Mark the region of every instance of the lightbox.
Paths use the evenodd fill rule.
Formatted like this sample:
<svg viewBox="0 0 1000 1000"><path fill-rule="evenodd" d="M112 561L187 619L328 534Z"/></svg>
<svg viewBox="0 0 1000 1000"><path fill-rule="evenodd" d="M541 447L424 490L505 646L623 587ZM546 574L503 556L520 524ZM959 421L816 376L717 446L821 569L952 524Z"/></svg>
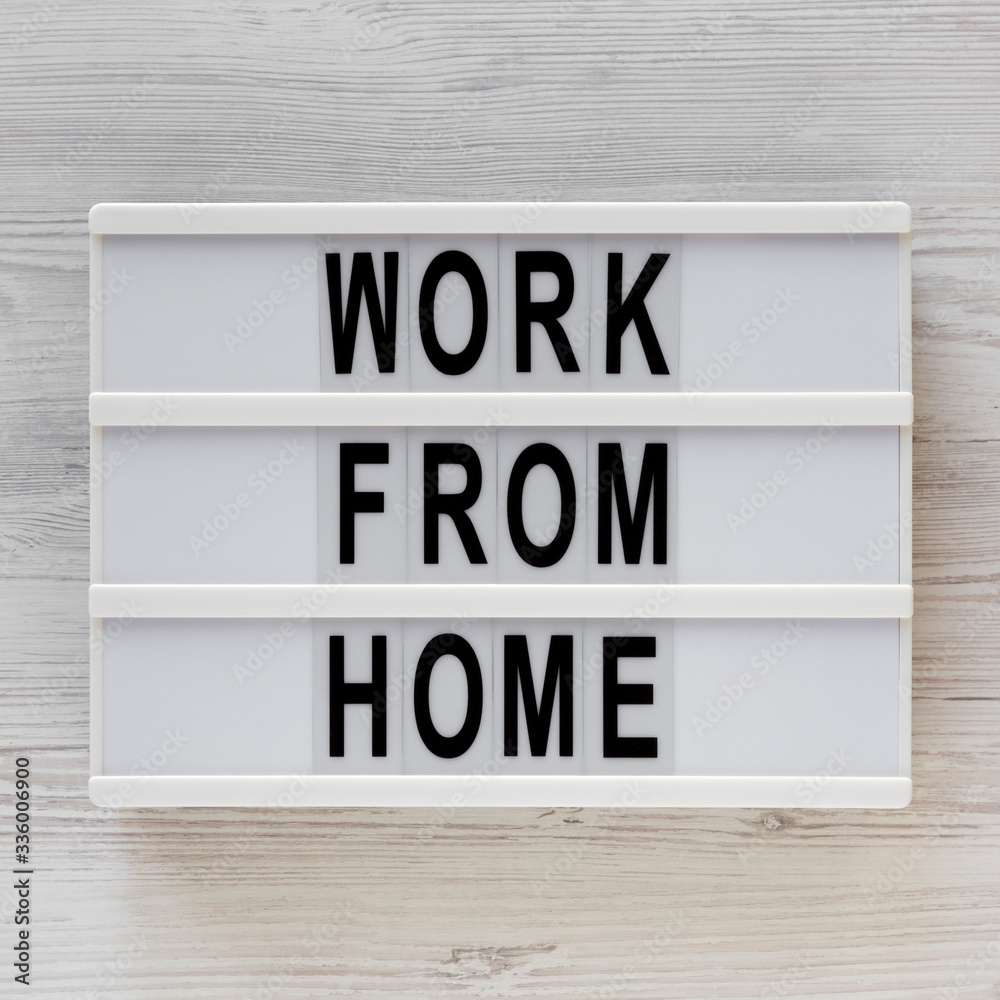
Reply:
<svg viewBox="0 0 1000 1000"><path fill-rule="evenodd" d="M92 797L99 806L292 805L901 807L910 800L911 521L910 212L904 204L100 204L91 211Z"/></svg>

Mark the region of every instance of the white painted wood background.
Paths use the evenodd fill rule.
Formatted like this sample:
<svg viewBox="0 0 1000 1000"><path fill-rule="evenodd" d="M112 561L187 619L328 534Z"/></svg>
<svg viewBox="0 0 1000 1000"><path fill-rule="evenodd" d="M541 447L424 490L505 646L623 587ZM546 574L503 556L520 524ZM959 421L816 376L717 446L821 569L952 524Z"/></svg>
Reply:
<svg viewBox="0 0 1000 1000"><path fill-rule="evenodd" d="M744 998L757 997L1000 997L1000 612L1000 166L1000 4L974 1L661 3L408 0L325 2L5 0L0 8L0 398L3 440L0 494L3 791L20 752L34 765L33 985L3 995L160 998L341 996ZM87 802L87 209L101 200L385 200L400 199L905 199L914 207L915 495L914 806L900 813L471 811L445 817L428 811L180 812L116 814ZM4 877L1 982L12 978L10 891ZM11 796L3 796L0 851L12 851Z"/></svg>

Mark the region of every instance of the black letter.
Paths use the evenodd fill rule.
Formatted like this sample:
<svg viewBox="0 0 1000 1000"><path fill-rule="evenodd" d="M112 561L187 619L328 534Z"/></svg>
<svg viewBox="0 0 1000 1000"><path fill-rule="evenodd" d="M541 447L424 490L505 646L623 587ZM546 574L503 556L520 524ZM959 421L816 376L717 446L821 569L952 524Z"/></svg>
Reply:
<svg viewBox="0 0 1000 1000"><path fill-rule="evenodd" d="M471 564L485 564L487 560L471 520L466 512L478 499L482 485L482 468L477 453L470 447L459 444L438 444L426 443L424 449L424 564L437 564L439 560L439 517L443 514L452 518ZM441 494L439 473L441 464L458 464L465 469L467 483L460 493Z"/></svg>
<svg viewBox="0 0 1000 1000"><path fill-rule="evenodd" d="M380 492L355 492L355 464L387 464L389 459L389 444L381 443L341 443L340 449L340 563L355 563L355 524L354 517L356 513L384 513L384 494Z"/></svg>
<svg viewBox="0 0 1000 1000"><path fill-rule="evenodd" d="M558 319L569 309L574 293L574 276L570 262L563 254L553 251L516 251L515 256L515 305L516 371L531 372L531 323L536 322L544 327L563 371L579 373L580 369L565 331ZM559 285L556 296L552 301L536 302L531 300L530 284L532 272L552 272L556 277Z"/></svg>
<svg viewBox="0 0 1000 1000"><path fill-rule="evenodd" d="M634 517L630 510L621 444L600 443L598 447L598 563L612 563L612 519L611 496L615 495L625 564L638 564L640 560L651 493L653 498L653 564L667 563L667 443L649 443L645 445L638 486Z"/></svg>
<svg viewBox="0 0 1000 1000"><path fill-rule="evenodd" d="M504 635L504 756L518 756L518 726L517 697L518 679L521 685L531 756L545 756L547 747L557 687L559 694L559 756L573 756L573 635L552 635L550 641L540 703L536 703L526 635Z"/></svg>
<svg viewBox="0 0 1000 1000"><path fill-rule="evenodd" d="M540 567L552 566L562 558L571 543L575 527L576 495L573 473L564 454L552 444L538 443L529 446L518 456L511 470L507 499L507 517L510 536L518 555L529 565ZM531 542L525 530L523 520L523 492L527 476L533 468L541 464L547 465L555 472L560 490L560 518L555 536L548 545L540 546Z"/></svg>
<svg viewBox="0 0 1000 1000"><path fill-rule="evenodd" d="M486 325L489 314L489 306L486 299L486 285L475 261L460 250L447 250L437 255L427 266L417 302L420 322L420 339L428 359L435 368L446 375L463 375L475 366L486 344ZM449 354L438 341L434 318L434 302L441 279L453 271L465 278L472 296L472 329L469 334L469 342L456 354Z"/></svg>
<svg viewBox="0 0 1000 1000"><path fill-rule="evenodd" d="M634 636L630 637L603 637L603 757L608 758L656 758L658 754L658 737L623 737L618 735L618 709L620 705L653 705L653 686L649 684L618 684L618 657L655 657L656 639L652 636Z"/></svg>
<svg viewBox="0 0 1000 1000"><path fill-rule="evenodd" d="M670 374L663 355L643 299L671 255L652 252L624 302L622 302L622 263L623 257L621 253L608 253L608 281L606 373L621 373L621 340L628 326L634 322L651 374Z"/></svg>
<svg viewBox="0 0 1000 1000"><path fill-rule="evenodd" d="M440 253L430 262L422 280L418 301L420 337L427 357L438 371L451 375L461 375L472 369L479 359L485 344L488 316L488 304L485 284L481 272L472 257L461 251L453 250ZM443 277L452 271L460 274L468 284L472 299L472 326L468 345L455 355L444 350L437 339L434 310L437 287Z"/></svg>
<svg viewBox="0 0 1000 1000"><path fill-rule="evenodd" d="M453 759L465 754L475 741L481 722L483 707L483 682L478 658L467 640L455 634L440 634L429 641L419 657L414 680L414 712L419 735L428 749L438 757ZM466 717L460 730L453 737L444 737L434 726L429 707L429 693L431 673L438 660L444 655L455 655L465 671L468 693Z"/></svg>
<svg viewBox="0 0 1000 1000"><path fill-rule="evenodd" d="M372 757L387 757L387 721L386 717L387 699L387 638L383 635L372 636L372 683L345 683L345 644L344 635L330 636L329 697L330 712L329 719L329 757L344 757L345 729L345 704L372 704Z"/></svg>
<svg viewBox="0 0 1000 1000"><path fill-rule="evenodd" d="M386 252L384 256L385 282L385 313L384 322L378 295L372 253L354 253L345 316L342 310L342 293L340 259L340 253L326 253L326 264L335 371L339 374L352 372L362 295L365 299L380 373L390 373L394 371L396 344L396 323L398 272L398 252Z"/></svg>

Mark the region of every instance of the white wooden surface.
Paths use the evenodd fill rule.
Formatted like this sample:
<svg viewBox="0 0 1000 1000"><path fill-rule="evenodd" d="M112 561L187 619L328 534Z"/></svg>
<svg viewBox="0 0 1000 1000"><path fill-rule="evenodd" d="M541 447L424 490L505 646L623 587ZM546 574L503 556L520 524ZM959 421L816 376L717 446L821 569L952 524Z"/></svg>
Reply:
<svg viewBox="0 0 1000 1000"><path fill-rule="evenodd" d="M34 761L33 996L208 997L406 996L643 997L996 997L1000 991L1000 674L1000 207L1000 6L986 2L632 3L562 0L540 4L443 0L317 2L5 0L0 10L0 400L3 442L0 493L3 790L20 752ZM914 207L915 487L914 806L899 813L570 811L102 813L87 802L87 209L97 201L472 199L904 199ZM6 860L12 849L10 795L3 797L0 846ZM10 889L2 889L4 955L11 955Z"/></svg>

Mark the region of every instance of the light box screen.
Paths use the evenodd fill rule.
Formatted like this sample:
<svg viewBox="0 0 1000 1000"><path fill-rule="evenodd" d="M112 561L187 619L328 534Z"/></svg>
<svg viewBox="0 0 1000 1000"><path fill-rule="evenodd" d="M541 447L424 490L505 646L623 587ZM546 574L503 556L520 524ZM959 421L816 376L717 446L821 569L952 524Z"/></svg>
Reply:
<svg viewBox="0 0 1000 1000"><path fill-rule="evenodd" d="M909 209L896 204L863 236L851 224L857 205L499 205L97 206L92 213L92 528L93 800L103 805L643 805L900 806L909 801L910 537Z"/></svg>

